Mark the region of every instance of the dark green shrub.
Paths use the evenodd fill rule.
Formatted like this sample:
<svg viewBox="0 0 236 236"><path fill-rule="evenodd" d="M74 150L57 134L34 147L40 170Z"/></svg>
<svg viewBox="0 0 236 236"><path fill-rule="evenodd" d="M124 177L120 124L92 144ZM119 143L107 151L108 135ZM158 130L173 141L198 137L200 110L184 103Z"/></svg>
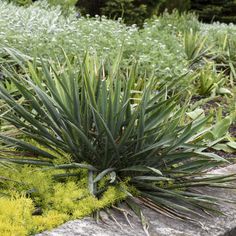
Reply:
<svg viewBox="0 0 236 236"><path fill-rule="evenodd" d="M214 0L210 1L198 0L192 0L191 3L191 9L195 11L199 16L199 18L205 22L220 21L220 22L231 23L236 23L236 14L235 16L236 8L236 2L233 0Z"/></svg>
<svg viewBox="0 0 236 236"><path fill-rule="evenodd" d="M131 24L135 23L139 25L143 25L142 24L147 17L148 19L148 8L146 4L135 5L135 1L133 0L115 0L113 1L108 1L102 9L101 7L101 13L108 16L110 18L115 19L119 17L122 17L127 24Z"/></svg>
<svg viewBox="0 0 236 236"><path fill-rule="evenodd" d="M109 17L109 18L116 19L120 17L122 17L127 24L134 24L142 25L142 24L146 18L150 18L154 13L157 13L158 7L162 0L108 0L98 1L100 0L91 1L81 0L77 2L76 6L80 9L83 14L90 14L91 16L100 15L105 15Z"/></svg>
<svg viewBox="0 0 236 236"><path fill-rule="evenodd" d="M183 12L189 10L191 5L190 2L190 0L174 0L176 1L170 0L166 0L165 2L164 0L162 4L161 2L159 9L159 13L164 12L166 8L169 12L171 12L175 9L176 9L180 12Z"/></svg>
<svg viewBox="0 0 236 236"><path fill-rule="evenodd" d="M171 12L175 9L179 10L181 12L187 11L190 7L190 0L179 0L175 1L169 0L105 0L101 1L97 0L93 1L80 0L76 4L84 14L88 13L92 16L99 15L105 15L112 19L116 19L122 17L127 24L131 24L136 23L134 24L142 25L146 18L150 18L154 15L163 12L167 9Z"/></svg>

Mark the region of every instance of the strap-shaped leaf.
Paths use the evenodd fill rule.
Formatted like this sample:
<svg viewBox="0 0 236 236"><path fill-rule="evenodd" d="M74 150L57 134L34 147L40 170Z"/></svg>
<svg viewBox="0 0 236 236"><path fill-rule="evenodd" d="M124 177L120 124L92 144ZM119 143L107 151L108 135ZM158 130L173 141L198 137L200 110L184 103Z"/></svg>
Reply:
<svg viewBox="0 0 236 236"><path fill-rule="evenodd" d="M113 172L115 169L116 168L109 168L105 170L98 174L94 180L92 181L95 183L99 182L103 177L109 173Z"/></svg>

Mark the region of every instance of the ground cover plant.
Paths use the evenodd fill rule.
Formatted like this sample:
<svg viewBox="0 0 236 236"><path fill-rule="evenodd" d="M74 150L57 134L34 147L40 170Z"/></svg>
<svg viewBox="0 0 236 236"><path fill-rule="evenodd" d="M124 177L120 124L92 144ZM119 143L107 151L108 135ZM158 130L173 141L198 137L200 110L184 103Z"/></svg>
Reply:
<svg viewBox="0 0 236 236"><path fill-rule="evenodd" d="M235 159L235 108L236 104L235 83L235 40L236 26L219 24L207 25L200 23L194 14L166 13L161 17L148 20L140 30L137 26L126 26L121 20L113 21L103 17L77 19L73 11L66 17L58 7L51 7L44 0L25 8L1 1L0 6L0 61L0 162L1 205L7 205L8 215L0 207L0 232L4 235L11 235L17 231L21 235L31 234L55 227L68 220L80 218L123 201L144 220L143 216L136 201L168 216L194 222L193 214L218 213L217 204L230 200L211 197L193 191L198 187L230 187L230 181L235 180L235 176L216 176L206 174L209 169L227 165ZM9 17L14 10L15 18ZM147 225L143 220L143 226L145 230Z"/></svg>
<svg viewBox="0 0 236 236"><path fill-rule="evenodd" d="M3 195L0 200L1 204L1 218L0 231L2 235L15 235L16 233L19 235L33 235L38 232L51 229L71 219L78 219L88 215L100 209L103 209L125 198L125 194L120 191L116 187L112 186L98 199L91 195L87 188L87 176L85 171L77 171L76 174L80 174L80 179L79 181L72 177L63 182L64 181L55 181L53 175L62 175L61 171L43 172L38 168L26 166L22 167L22 168L16 165L2 165L1 170L1 175L4 175L6 181L1 183L2 187L1 194Z"/></svg>

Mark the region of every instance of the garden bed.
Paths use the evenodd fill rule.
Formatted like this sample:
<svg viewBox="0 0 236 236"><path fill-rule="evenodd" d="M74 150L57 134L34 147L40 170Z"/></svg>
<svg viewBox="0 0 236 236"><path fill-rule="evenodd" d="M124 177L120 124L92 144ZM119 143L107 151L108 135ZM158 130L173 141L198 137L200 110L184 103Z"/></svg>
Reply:
<svg viewBox="0 0 236 236"><path fill-rule="evenodd" d="M73 9L66 14L57 7L52 7L43 0L26 8L0 1L0 184L1 188L0 207L0 235L14 235L16 231L19 236L30 235L54 228L65 222L70 222L58 229L65 234L70 234L70 227L74 228L75 219L75 234L83 231L92 232L97 230L121 234L117 227L120 223L128 235L143 235L147 228L144 212L150 220L150 232L154 234L197 234L216 233L213 224L220 220L218 231L222 233L234 228L234 211L228 208L228 197L231 198L236 178L236 172L228 172L236 157L236 91L235 87L236 75L236 26L215 23L211 25L201 23L194 14L165 13L161 16L148 20L141 29L135 25L127 26L120 20L111 20L106 17L77 17ZM80 219L92 215L99 216L100 211L109 211L115 214L119 220L109 228L105 222L95 225L91 218ZM125 223L120 210L116 207L120 205L127 206L132 213L136 232ZM209 176L210 170L226 166L226 172ZM208 215L218 213L217 217L205 221L198 214ZM224 212L230 211L229 217L221 217L217 207Z"/></svg>

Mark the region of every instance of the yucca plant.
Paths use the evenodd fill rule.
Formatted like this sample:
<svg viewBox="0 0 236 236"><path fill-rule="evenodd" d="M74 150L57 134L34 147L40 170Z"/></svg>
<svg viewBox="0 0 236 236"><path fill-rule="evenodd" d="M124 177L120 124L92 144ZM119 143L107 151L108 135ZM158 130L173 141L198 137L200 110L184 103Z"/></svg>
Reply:
<svg viewBox="0 0 236 236"><path fill-rule="evenodd" d="M226 34L222 40L222 51L220 51L218 56L215 59L216 62L219 67L224 69L226 74L227 74L230 76L229 83L230 81L229 85L232 87L234 87L236 79L236 59L235 55L236 47L236 41L232 37L227 34Z"/></svg>
<svg viewBox="0 0 236 236"><path fill-rule="evenodd" d="M224 74L224 72L218 72L216 69L216 65L213 63L209 63L205 65L204 68L197 72L196 79L196 85L198 94L203 96L216 95L217 93L222 94L229 94L231 93L228 89L224 88L227 78ZM226 91L225 92L225 93L222 92Z"/></svg>
<svg viewBox="0 0 236 236"><path fill-rule="evenodd" d="M185 32L184 37L184 47L185 53L190 64L191 65L198 62L203 59L203 58L209 54L210 47L207 47L206 44L207 37L205 36L200 35L200 33L198 32L196 32L191 29L189 31Z"/></svg>
<svg viewBox="0 0 236 236"><path fill-rule="evenodd" d="M0 158L2 162L11 162L47 166L46 169L55 168L62 169L69 176L68 169L87 168L89 173L88 185L91 193L98 197L102 190L97 190L97 185L104 177L108 180L104 186L104 190L110 185L116 185L123 181L127 182L137 190L135 196L139 198L139 202L157 211L169 216L173 216L183 219L189 219L188 214L199 214L193 208L198 208L205 211L214 211L209 204L216 205L220 199L191 191L191 188L207 186L218 187L225 187L227 181L234 180L234 176L219 176L205 175L206 170L217 165L228 162L214 153L203 152L204 148L196 142L207 130L202 129L210 117L188 122L184 115L186 105L179 106L179 95L169 97L165 88L157 93L153 88L155 88L155 79L151 78L146 83L140 100L134 97L132 89L137 81L137 65L133 65L124 72L119 69L120 54L115 64L100 63L95 59L87 55L80 65L79 72L75 72L69 60L65 55L65 65L53 63L21 63L26 74L21 76L14 72L5 71L6 76L14 83L25 102L21 105L1 84L0 88L0 98L9 106L9 112L5 112L3 119L12 124L20 130L21 136L8 136L1 134L0 137L3 142L28 153L28 158ZM72 161L68 163L55 165L53 161L55 157L53 152L70 154ZM121 188L121 191L125 191L128 197L126 201L132 209L137 212L137 207L134 196L126 189ZM33 145L31 140L41 145Z"/></svg>

